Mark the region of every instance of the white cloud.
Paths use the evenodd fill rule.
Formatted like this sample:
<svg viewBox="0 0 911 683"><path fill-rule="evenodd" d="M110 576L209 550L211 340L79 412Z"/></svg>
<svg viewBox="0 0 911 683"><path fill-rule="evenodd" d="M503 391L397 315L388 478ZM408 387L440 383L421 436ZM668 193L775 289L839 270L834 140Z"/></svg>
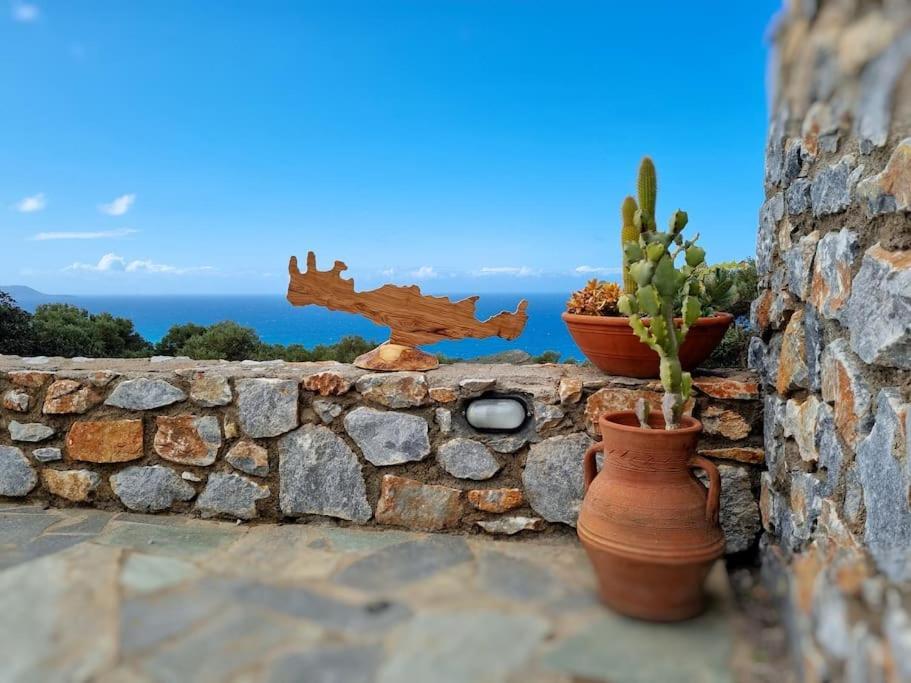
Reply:
<svg viewBox="0 0 911 683"><path fill-rule="evenodd" d="M22 213L31 213L40 211L45 208L47 203L44 193L37 193L37 194L23 198L13 206L14 209Z"/></svg>
<svg viewBox="0 0 911 683"><path fill-rule="evenodd" d="M385 277L394 277L396 273L396 269L391 267L380 271L381 275Z"/></svg>
<svg viewBox="0 0 911 683"><path fill-rule="evenodd" d="M191 267L183 268L165 264L156 263L148 259L127 261L125 258L114 253L107 253L100 258L96 265L76 262L63 269L72 272L96 272L101 273L106 272L121 271L129 273L140 273L171 274L178 275L211 271L215 269L209 266Z"/></svg>
<svg viewBox="0 0 911 683"><path fill-rule="evenodd" d="M111 202L107 204L100 204L98 207L99 211L111 216L121 216L127 213L135 201L137 195L133 194L126 194L116 198Z"/></svg>
<svg viewBox="0 0 911 683"><path fill-rule="evenodd" d="M410 276L416 279L433 279L439 276L432 266L422 266L416 270L411 272Z"/></svg>
<svg viewBox="0 0 911 683"><path fill-rule="evenodd" d="M616 267L595 267L587 265L581 265L575 268L574 272L578 274L617 274L621 272L621 269Z"/></svg>
<svg viewBox="0 0 911 683"><path fill-rule="evenodd" d="M23 23L29 23L37 21L40 16L40 11L37 5L31 3L21 2L12 2L12 17L15 21Z"/></svg>
<svg viewBox="0 0 911 683"><path fill-rule="evenodd" d="M517 277L527 277L540 274L536 271L526 266L515 267L507 266L499 267L483 267L474 274L481 276L490 276L503 275Z"/></svg>
<svg viewBox="0 0 911 683"><path fill-rule="evenodd" d="M37 241L66 240L88 240L124 237L139 232L138 230L125 228L106 231L74 231L46 232L38 233L30 239Z"/></svg>

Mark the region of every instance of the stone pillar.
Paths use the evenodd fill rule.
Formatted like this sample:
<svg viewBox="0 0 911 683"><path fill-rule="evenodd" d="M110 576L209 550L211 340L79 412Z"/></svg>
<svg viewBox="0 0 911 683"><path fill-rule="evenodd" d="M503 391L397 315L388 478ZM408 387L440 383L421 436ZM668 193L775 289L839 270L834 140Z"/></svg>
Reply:
<svg viewBox="0 0 911 683"><path fill-rule="evenodd" d="M906 0L791 0L781 12L774 27L773 104L766 152L765 201L759 215L757 258L762 288L751 315L762 337L753 340L749 358L764 383L764 435L768 471L763 474L761 508L765 530L764 559L766 574L782 597L791 641L802 680L911 680L911 618L909 612L911 569L911 252L911 3Z"/></svg>

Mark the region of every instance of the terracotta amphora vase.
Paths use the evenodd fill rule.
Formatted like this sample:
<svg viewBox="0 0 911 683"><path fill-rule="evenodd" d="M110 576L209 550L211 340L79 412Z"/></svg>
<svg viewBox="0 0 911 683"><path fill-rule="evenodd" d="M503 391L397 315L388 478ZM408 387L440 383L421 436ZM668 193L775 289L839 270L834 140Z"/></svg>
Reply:
<svg viewBox="0 0 911 683"><path fill-rule="evenodd" d="M653 415L649 422L654 429L642 429L633 412L618 412L601 416L599 423L603 440L589 448L584 457L585 495L578 520L577 533L596 571L602 603L625 615L653 621L679 621L701 613L705 600L703 584L714 562L723 554L725 541L719 525L720 475L713 463L695 453L702 426L699 421L685 416L678 430L665 430L662 417ZM699 468L708 475L709 485L707 489L693 473ZM597 453L604 452L602 471L597 470Z"/></svg>

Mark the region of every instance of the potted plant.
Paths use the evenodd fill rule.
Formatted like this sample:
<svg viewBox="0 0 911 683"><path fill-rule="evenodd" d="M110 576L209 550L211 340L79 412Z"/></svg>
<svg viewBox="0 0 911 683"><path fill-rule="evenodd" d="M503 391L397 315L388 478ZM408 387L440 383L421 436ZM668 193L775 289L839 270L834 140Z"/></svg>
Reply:
<svg viewBox="0 0 911 683"><path fill-rule="evenodd" d="M572 295L562 316L573 339L588 359L601 370L609 374L643 378L658 377L659 356L650 348L639 343L626 318L616 306L621 294L635 295L644 272L633 271L633 264L624 252L622 265L623 289L613 283L599 283L596 279ZM684 370L691 370L707 359L720 342L733 319L730 314L721 312L736 296L736 287L733 276L728 270L707 267L703 263L694 275L703 285L698 295L702 304L703 315L693 322L690 333L678 352ZM638 202L631 196L626 196L621 208L621 244L636 241L642 233L656 231L655 212L657 185L655 166L648 156L641 161L638 178ZM646 316L641 322L648 327L650 321ZM675 310L679 316L679 299Z"/></svg>
<svg viewBox="0 0 911 683"><path fill-rule="evenodd" d="M651 227L623 245L630 272L639 284L636 294L622 294L617 303L638 341L652 350L659 357L659 373L664 392L660 415L643 399L637 403L636 410L606 414L599 419L602 441L592 446L583 457L585 492L576 531L596 571L602 601L623 614L656 621L676 621L694 616L702 610L704 601L703 583L712 565L724 552L724 537L719 525L720 476L715 465L695 452L702 424L682 414L693 384L689 373L682 367L681 350L701 314L699 269L704 261L704 251L691 240L683 240L682 232L687 220L686 212L677 210L671 219L669 232L660 232ZM693 469L702 469L709 477L708 489L692 474ZM598 474L596 454L603 451L603 467ZM674 262L682 253L686 263L678 268ZM683 315L676 318L677 300Z"/></svg>

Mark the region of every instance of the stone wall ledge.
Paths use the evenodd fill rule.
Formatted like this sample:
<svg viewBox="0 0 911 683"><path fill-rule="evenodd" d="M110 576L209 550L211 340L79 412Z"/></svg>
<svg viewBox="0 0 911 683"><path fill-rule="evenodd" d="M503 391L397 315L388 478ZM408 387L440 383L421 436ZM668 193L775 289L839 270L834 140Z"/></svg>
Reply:
<svg viewBox="0 0 911 683"><path fill-rule="evenodd" d="M355 523L440 531L468 531L529 536L545 531L564 531L574 525L582 492L581 454L597 437L597 418L603 412L630 408L639 396L660 402L658 381L607 376L585 365L517 365L456 363L425 373L372 373L336 361L312 363L196 361L183 358L124 359L0 358L0 497L146 512L171 512L232 519L274 521L327 516ZM744 371L715 371L697 375L690 410L706 424L701 450L719 462L723 477L723 521L732 553L751 548L759 532L758 479L763 460L761 410L757 377ZM486 394L514 394L526 404L528 419L519 431L508 435L476 432L463 418L467 402Z"/></svg>

